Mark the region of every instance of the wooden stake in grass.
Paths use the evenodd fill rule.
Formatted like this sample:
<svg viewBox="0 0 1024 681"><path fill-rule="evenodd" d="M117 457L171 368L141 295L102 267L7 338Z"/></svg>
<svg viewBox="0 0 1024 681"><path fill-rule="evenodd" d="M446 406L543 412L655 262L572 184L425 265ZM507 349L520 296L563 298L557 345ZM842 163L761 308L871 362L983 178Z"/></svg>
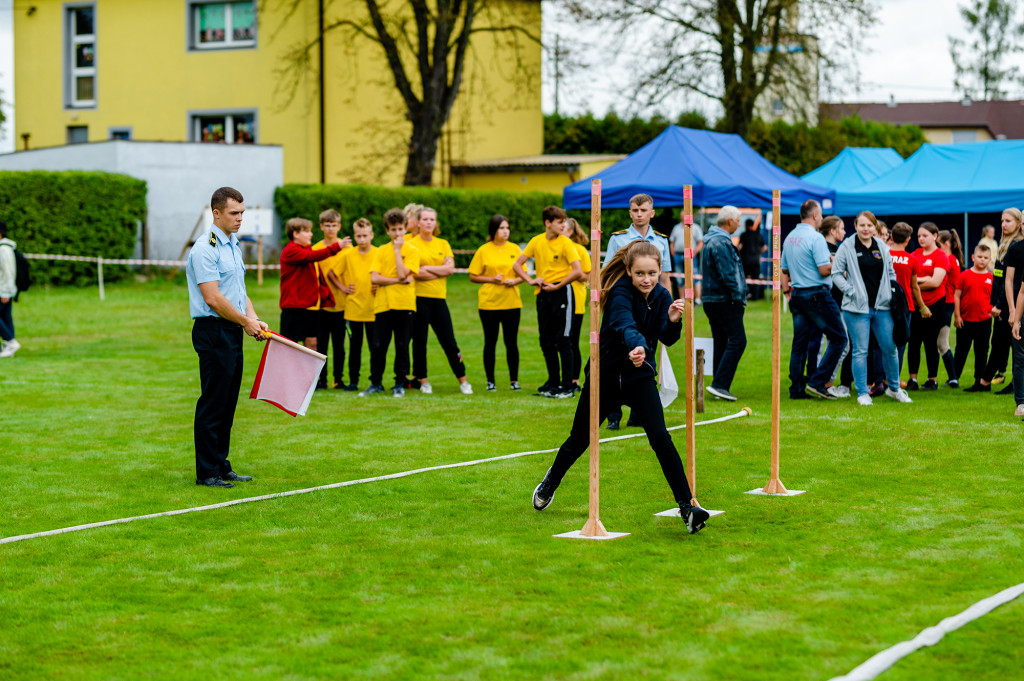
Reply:
<svg viewBox="0 0 1024 681"><path fill-rule="evenodd" d="M600 248L601 244L601 179L593 179L592 184L591 241L590 239L592 267L590 275L590 357L589 369L590 431L589 450L590 460L589 483L589 512L588 519L582 530L556 535L561 538L612 539L628 536L628 533L609 533L603 525L599 517L599 459L600 393L600 360L599 331L601 280Z"/></svg>
<svg viewBox="0 0 1024 681"><path fill-rule="evenodd" d="M692 185L684 185L683 192L684 201L682 219L684 227L684 248L685 272L683 297L685 302L684 315L685 353L687 358L685 363L686 433L686 470L692 498L690 504L699 506L696 499L695 434L694 373L693 369L694 353L694 292L693 275L694 259L692 237L693 214L692 205Z"/></svg>

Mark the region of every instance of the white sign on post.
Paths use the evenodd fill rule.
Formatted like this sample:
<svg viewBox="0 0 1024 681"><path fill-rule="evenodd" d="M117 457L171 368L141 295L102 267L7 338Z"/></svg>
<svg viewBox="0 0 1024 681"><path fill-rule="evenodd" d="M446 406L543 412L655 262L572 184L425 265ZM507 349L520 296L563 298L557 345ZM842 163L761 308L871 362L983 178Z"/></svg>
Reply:
<svg viewBox="0 0 1024 681"><path fill-rule="evenodd" d="M695 374L697 370L696 361L696 350L704 350L704 376L713 376L713 352L714 346L712 338L694 337L694 357L692 358Z"/></svg>
<svg viewBox="0 0 1024 681"><path fill-rule="evenodd" d="M240 236L268 236L272 234L273 230L273 211L270 209L254 208L247 208L243 216L242 224L237 234Z"/></svg>

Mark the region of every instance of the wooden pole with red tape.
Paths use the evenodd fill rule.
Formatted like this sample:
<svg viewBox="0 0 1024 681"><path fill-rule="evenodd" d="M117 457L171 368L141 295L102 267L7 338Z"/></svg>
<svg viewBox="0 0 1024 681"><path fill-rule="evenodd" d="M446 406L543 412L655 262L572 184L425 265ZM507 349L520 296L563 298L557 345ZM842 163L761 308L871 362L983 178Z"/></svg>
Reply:
<svg viewBox="0 0 1024 681"><path fill-rule="evenodd" d="M787 490L779 477L781 381L781 303L782 299L781 282L781 192L774 189L772 201L773 218L772 225L772 376L771 397L772 401L771 412L771 458L770 479L763 489L764 494L787 494Z"/></svg>
<svg viewBox="0 0 1024 681"><path fill-rule="evenodd" d="M696 500L696 471L695 467L696 451L695 430L694 361L694 285L693 278L694 258L692 236L693 215L692 204L692 185L684 185L683 192L684 202L682 216L684 231L684 250L685 268L683 296L685 303L684 316L685 352L686 360L685 364L686 434L686 470L692 498L690 504L699 505Z"/></svg>

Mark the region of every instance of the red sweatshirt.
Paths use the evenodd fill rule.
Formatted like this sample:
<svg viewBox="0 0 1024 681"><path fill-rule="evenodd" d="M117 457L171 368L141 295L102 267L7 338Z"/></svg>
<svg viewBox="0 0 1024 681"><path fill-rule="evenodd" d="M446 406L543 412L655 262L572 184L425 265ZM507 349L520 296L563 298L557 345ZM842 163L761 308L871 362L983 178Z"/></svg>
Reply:
<svg viewBox="0 0 1024 681"><path fill-rule="evenodd" d="M315 306L321 301L321 287L315 263L336 254L341 248L340 241L330 245L323 249L313 250L311 246L301 246L291 241L282 250L281 261L280 308L303 309ZM333 306L333 299L325 302L328 306ZM328 297L330 297L329 289L325 287Z"/></svg>

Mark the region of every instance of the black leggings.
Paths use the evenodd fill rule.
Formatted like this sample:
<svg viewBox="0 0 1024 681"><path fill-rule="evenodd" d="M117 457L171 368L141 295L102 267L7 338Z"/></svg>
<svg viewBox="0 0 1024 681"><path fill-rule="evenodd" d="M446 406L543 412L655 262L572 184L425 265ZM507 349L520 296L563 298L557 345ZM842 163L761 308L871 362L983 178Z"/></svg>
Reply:
<svg viewBox="0 0 1024 681"><path fill-rule="evenodd" d="M991 328L991 318L974 322L964 321L963 327L957 330L955 356L955 363L957 376L962 375L969 354L973 345L975 357L974 366L974 379L976 383L983 377L985 371Z"/></svg>
<svg viewBox="0 0 1024 681"><path fill-rule="evenodd" d="M319 310L319 324L317 336L317 351L328 356L328 349L332 343L334 347L333 370L334 381L340 384L344 383L343 376L344 372L346 323L343 311L336 312L332 311ZM320 381L326 384L327 374L327 363L325 362L320 374Z"/></svg>
<svg viewBox="0 0 1024 681"><path fill-rule="evenodd" d="M604 421L609 413L624 403L632 408L633 418L640 422L657 457L677 503L689 504L692 496L680 456L666 427L657 385L652 377L630 385L626 391L619 391L619 377L615 375L603 376L601 382L601 400L598 425ZM590 394L588 377L585 382L577 407L570 434L559 449L549 474L551 481L558 485L568 470L590 445Z"/></svg>
<svg viewBox="0 0 1024 681"><path fill-rule="evenodd" d="M1001 317L997 317L993 322L991 340L991 347L987 363L982 378L990 384L998 370L1005 371L1009 355L1012 339L1011 327L1008 322Z"/></svg>
<svg viewBox="0 0 1024 681"><path fill-rule="evenodd" d="M944 322L944 299L928 307L932 315L928 320L922 318L919 312L915 311L912 316L911 323L911 336L907 347L908 369L909 373L916 376L919 370L921 355L921 345L923 341L928 374L928 378L934 378L938 376L939 360L939 355L937 343L939 332Z"/></svg>
<svg viewBox="0 0 1024 681"><path fill-rule="evenodd" d="M367 345L372 348L374 333L374 322L366 322L354 321L348 320L347 325L350 334L349 359L349 376L351 384L358 384L360 375L361 357L364 335L367 341Z"/></svg>
<svg viewBox="0 0 1024 681"><path fill-rule="evenodd" d="M519 355L517 343L517 338L521 315L521 308L498 310L478 310L484 333L483 363L488 382L495 383L496 348L500 326L505 347L510 381L518 381Z"/></svg>
<svg viewBox="0 0 1024 681"><path fill-rule="evenodd" d="M580 348L580 338L584 314L574 314L573 316L570 334L571 349L573 354L573 360L572 379L578 381L582 367L582 354Z"/></svg>
<svg viewBox="0 0 1024 681"><path fill-rule="evenodd" d="M432 328L454 374L458 378L465 376L466 372L461 353L455 340L451 316L445 299L437 298L417 297L412 341L413 347L413 377L420 379L427 378L427 350L428 328Z"/></svg>

